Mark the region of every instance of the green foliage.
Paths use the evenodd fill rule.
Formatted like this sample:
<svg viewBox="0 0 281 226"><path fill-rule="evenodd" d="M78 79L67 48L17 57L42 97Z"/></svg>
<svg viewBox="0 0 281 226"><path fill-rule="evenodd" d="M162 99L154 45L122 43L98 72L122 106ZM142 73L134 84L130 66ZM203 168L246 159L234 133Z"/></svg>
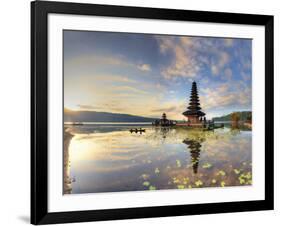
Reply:
<svg viewBox="0 0 281 226"><path fill-rule="evenodd" d="M250 121L248 120L252 119L252 112L250 111L243 111L241 112L234 112L227 115L222 116L220 117L216 117L212 119L215 121L233 121L232 119L232 115L235 114L235 117L239 117L239 120L242 121Z"/></svg>
<svg viewBox="0 0 281 226"><path fill-rule="evenodd" d="M233 112L231 115L231 121L236 122L238 122L240 119L240 114L237 112Z"/></svg>

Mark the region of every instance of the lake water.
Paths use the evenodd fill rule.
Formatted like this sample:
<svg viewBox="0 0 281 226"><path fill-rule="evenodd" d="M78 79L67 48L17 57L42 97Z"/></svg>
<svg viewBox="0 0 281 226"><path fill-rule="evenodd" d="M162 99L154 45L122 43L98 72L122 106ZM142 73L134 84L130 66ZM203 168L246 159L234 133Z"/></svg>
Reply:
<svg viewBox="0 0 281 226"><path fill-rule="evenodd" d="M185 189L207 187L248 186L252 184L252 132L244 130L227 127L210 131L204 131L193 129L184 129L154 128L147 124L120 124L99 123L95 124L85 124L81 126L68 126L65 135L65 142L69 141L67 134L72 133L69 145L64 151L64 193L69 194L105 192L133 191L167 189ZM144 133L132 133L128 130L138 127L146 128Z"/></svg>

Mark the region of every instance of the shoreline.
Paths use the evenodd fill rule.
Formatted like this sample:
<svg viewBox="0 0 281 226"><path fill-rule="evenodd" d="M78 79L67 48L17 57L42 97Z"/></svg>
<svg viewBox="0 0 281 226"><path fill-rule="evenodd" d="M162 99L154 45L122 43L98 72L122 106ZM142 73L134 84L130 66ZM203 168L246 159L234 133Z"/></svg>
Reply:
<svg viewBox="0 0 281 226"><path fill-rule="evenodd" d="M63 167L63 194L70 194L72 190L71 183L72 183L72 179L70 177L70 169L69 152L69 145L73 136L75 135L70 134L72 133L66 131L66 129L64 129L64 140L63 157L63 162L64 166Z"/></svg>

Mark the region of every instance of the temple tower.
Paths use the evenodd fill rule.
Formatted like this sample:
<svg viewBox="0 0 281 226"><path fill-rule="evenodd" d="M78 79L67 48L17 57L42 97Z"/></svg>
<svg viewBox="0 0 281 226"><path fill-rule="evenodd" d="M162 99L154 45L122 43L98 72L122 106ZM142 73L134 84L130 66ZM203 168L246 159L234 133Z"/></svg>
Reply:
<svg viewBox="0 0 281 226"><path fill-rule="evenodd" d="M198 94L196 82L195 81L192 83L191 96L190 94L189 106L188 106L186 111L182 113L186 118L187 116L188 122L190 122L192 124L196 124L201 122L202 117L205 116L205 113L201 111L200 103Z"/></svg>

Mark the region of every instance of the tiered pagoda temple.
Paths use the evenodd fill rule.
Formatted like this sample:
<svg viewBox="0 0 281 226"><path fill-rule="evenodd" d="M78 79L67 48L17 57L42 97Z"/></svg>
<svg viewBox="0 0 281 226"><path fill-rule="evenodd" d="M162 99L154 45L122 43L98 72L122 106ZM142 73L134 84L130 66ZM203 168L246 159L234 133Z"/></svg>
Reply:
<svg viewBox="0 0 281 226"><path fill-rule="evenodd" d="M162 118L158 120L156 120L153 124L153 125L158 126L171 126L175 125L174 121L167 119L166 113L163 113L162 116Z"/></svg>
<svg viewBox="0 0 281 226"><path fill-rule="evenodd" d="M204 119L204 121L206 120L204 116L205 116L205 113L201 111L200 103L198 94L196 82L194 81L192 84L191 94L190 97L189 106L188 106L186 111L182 113L186 118L187 116L188 123L194 124L198 124L202 122Z"/></svg>

